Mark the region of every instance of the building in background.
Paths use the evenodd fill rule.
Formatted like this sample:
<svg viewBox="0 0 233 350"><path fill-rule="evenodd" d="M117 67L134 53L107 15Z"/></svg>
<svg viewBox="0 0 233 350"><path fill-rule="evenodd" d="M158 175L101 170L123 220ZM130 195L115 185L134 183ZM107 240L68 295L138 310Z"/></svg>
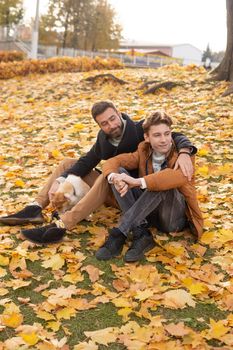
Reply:
<svg viewBox="0 0 233 350"><path fill-rule="evenodd" d="M121 42L119 51L122 53L126 53L133 52L134 54L151 55L166 56L172 58L176 58L181 59L183 64L186 65L191 64L202 65L202 51L194 46L190 44L180 44L172 45L158 44L141 42L126 40L122 40Z"/></svg>

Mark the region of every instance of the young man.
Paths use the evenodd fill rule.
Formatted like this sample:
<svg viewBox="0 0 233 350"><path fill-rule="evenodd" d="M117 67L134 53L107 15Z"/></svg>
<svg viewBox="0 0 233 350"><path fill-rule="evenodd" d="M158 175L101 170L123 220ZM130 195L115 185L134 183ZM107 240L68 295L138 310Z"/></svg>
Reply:
<svg viewBox="0 0 233 350"><path fill-rule="evenodd" d="M181 170L174 167L180 153L173 142L171 129L172 121L170 117L163 112L156 111L143 123L144 135L145 141L139 144L137 151L133 153L122 154L108 160L103 166L103 173L111 184L116 199L122 211L122 216L118 228L113 228L110 232L109 236L105 243L96 253L96 257L101 260L108 260L120 254L129 233L131 230L133 239L132 244L125 256L125 262L133 262L141 259L146 251L151 249L156 245L148 228L150 226L154 226L161 231L166 232L175 232L180 231L189 226L194 234L199 238L202 234L203 222L201 212L198 206L194 184L194 176L190 182ZM139 170L139 178L134 178L127 172L136 168ZM194 154L190 157L194 166Z"/></svg>
<svg viewBox="0 0 233 350"><path fill-rule="evenodd" d="M97 165L101 160L105 160L122 153L135 151L138 145L143 139L142 121L136 122L132 121L127 115L118 111L112 102L104 101L93 104L92 111L92 116L99 126L101 130L99 132L95 143L87 154L78 160L72 159L66 159L59 164L48 180L46 184L42 189L33 203L27 206L22 210L14 214L0 218L0 223L11 225L20 225L28 223L43 223L42 209L46 207L49 203L52 193L56 192L60 182L64 180L70 173L81 177L91 188L87 195L82 199L70 210L61 215L59 221L50 225L23 231L25 237L37 243L50 243L59 241L65 233L66 229L70 229L74 228L76 224L85 218L105 202L109 203L110 191L108 183L100 172L94 170ZM193 169L189 154L182 153L177 161L176 166L181 168L187 178L191 178ZM178 149L190 152L190 150L195 153L196 149L185 136L179 133L173 133L172 136Z"/></svg>

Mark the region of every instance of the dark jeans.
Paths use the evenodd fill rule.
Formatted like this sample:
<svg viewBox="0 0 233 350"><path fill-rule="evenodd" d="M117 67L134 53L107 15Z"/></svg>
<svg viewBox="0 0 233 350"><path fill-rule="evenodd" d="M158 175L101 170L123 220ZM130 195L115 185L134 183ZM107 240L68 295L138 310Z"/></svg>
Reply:
<svg viewBox="0 0 233 350"><path fill-rule="evenodd" d="M112 184L112 189L115 197L122 211L122 215L118 228L126 235L135 227L148 223L149 226L153 226L163 232L174 232L181 231L185 228L187 221L185 214L185 208L186 206L184 197L177 189L173 189L164 191L154 191L142 190L139 188L135 188L129 189L125 196L121 197L120 195ZM119 173L129 173L124 168L120 168Z"/></svg>

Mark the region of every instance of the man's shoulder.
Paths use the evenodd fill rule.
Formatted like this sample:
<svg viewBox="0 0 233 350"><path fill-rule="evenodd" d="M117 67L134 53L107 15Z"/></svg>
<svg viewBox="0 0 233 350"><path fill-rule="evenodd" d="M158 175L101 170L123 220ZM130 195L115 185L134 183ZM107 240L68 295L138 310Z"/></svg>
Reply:
<svg viewBox="0 0 233 350"><path fill-rule="evenodd" d="M101 143L107 140L107 136L102 129L100 129L97 134L96 139L96 143L101 142Z"/></svg>
<svg viewBox="0 0 233 350"><path fill-rule="evenodd" d="M141 152L146 153L150 153L151 149L151 147L149 143L144 140L145 141L140 142L138 146L138 150L141 154Z"/></svg>
<svg viewBox="0 0 233 350"><path fill-rule="evenodd" d="M122 113L122 117L129 125L133 125L137 127L141 127L144 121L144 119L136 120L131 119L126 113Z"/></svg>
<svg viewBox="0 0 233 350"><path fill-rule="evenodd" d="M143 130L142 126L144 121L144 119L139 121L134 121L134 123L137 129Z"/></svg>

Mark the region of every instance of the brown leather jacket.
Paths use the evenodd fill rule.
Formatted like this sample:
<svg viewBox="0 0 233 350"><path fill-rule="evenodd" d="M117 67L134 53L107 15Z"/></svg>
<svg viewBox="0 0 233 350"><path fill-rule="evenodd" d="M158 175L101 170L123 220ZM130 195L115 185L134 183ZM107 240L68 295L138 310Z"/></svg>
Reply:
<svg viewBox="0 0 233 350"><path fill-rule="evenodd" d="M111 173L118 173L119 166L128 170L139 169L139 177L143 177L145 179L148 191L163 191L176 188L184 195L187 206L186 214L188 219L191 223L191 227L194 234L200 238L203 231L203 219L197 200L196 191L194 185L194 175L191 181L188 181L180 169L174 170L173 168L178 157L178 153L175 149L174 144L166 160L167 166L166 168L154 174L152 164L152 149L149 143L144 141L139 144L137 151L132 153L125 153L109 159L103 165L103 173L106 178ZM193 166L195 167L195 155L191 156Z"/></svg>

